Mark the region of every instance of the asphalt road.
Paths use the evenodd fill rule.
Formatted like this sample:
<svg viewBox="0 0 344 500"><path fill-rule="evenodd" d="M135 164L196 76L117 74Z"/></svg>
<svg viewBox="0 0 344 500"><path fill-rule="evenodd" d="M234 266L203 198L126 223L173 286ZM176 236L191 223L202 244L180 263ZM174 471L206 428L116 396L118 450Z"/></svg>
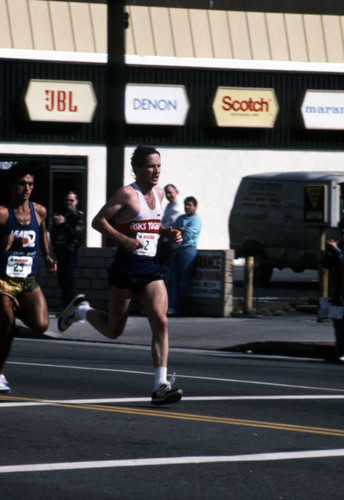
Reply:
<svg viewBox="0 0 344 500"><path fill-rule="evenodd" d="M0 497L5 500L68 499L218 499L343 499L342 475L344 460L344 366L318 361L239 355L224 352L202 353L190 350L173 349L170 356L170 371L177 371L177 385L183 388L185 397L179 404L155 408L149 403L153 377L149 347L128 346L98 343L29 339L16 339L7 368L7 375L13 390L12 394L0 396L1 447L0 460Z"/></svg>

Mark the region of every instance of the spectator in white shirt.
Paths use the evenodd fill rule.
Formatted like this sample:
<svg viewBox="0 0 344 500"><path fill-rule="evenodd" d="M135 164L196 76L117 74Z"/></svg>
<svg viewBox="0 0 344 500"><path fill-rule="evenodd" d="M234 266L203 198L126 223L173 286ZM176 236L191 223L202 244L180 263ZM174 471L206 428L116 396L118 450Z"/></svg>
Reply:
<svg viewBox="0 0 344 500"><path fill-rule="evenodd" d="M184 204L175 185L171 184L167 184L164 188L166 198L169 202L165 208L162 220L162 225L167 228L173 225L178 216L185 213L184 210ZM159 249L158 251L160 264L161 266L168 265L172 252L171 244L168 239L164 237L160 237L159 244Z"/></svg>

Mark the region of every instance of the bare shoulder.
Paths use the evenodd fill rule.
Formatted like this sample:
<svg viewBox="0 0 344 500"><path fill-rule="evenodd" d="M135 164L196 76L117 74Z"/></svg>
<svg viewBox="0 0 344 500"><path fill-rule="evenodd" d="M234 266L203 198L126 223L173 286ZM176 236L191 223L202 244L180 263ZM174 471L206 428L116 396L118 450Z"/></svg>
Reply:
<svg viewBox="0 0 344 500"><path fill-rule="evenodd" d="M155 187L156 194L157 194L161 202L163 200L164 196L164 190L161 188L157 186L158 187Z"/></svg>
<svg viewBox="0 0 344 500"><path fill-rule="evenodd" d="M130 186L125 186L116 190L109 199L104 206L108 208L116 206L118 208L126 207L127 206L131 204L133 197L134 193L134 189Z"/></svg>
<svg viewBox="0 0 344 500"><path fill-rule="evenodd" d="M130 204L130 203L135 196L136 196L134 187L132 185L128 185L126 186L121 187L123 188L118 189L116 193L118 197L118 199L122 200L125 204Z"/></svg>
<svg viewBox="0 0 344 500"><path fill-rule="evenodd" d="M39 204L35 202L33 202L34 210L35 208L36 215L38 215L41 220L44 220L46 218L47 214L47 210L44 206Z"/></svg>
<svg viewBox="0 0 344 500"><path fill-rule="evenodd" d="M132 207L135 202L134 199L135 189L131 186L124 186L115 191L113 194L105 204L99 211L93 220L105 219L104 218L108 220L114 216L118 214L123 214L123 212L126 217L127 212L132 210Z"/></svg>
<svg viewBox="0 0 344 500"><path fill-rule="evenodd" d="M3 226L7 222L9 214L8 208L6 206L0 205L0 226Z"/></svg>

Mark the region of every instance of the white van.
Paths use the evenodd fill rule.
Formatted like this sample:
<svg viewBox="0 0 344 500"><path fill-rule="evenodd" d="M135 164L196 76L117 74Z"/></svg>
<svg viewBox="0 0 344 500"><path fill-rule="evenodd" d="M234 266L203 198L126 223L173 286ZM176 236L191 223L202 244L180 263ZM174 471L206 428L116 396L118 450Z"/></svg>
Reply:
<svg viewBox="0 0 344 500"><path fill-rule="evenodd" d="M344 217L343 205L344 185L344 172L294 172L255 174L243 177L237 192L231 212L229 222L230 247L235 251L235 257L258 256L258 276L261 283L270 279L274 268L290 268L297 272L301 272L306 269L318 269L319 226L326 227L326 237L337 240L339 236L337 226L340 219Z"/></svg>

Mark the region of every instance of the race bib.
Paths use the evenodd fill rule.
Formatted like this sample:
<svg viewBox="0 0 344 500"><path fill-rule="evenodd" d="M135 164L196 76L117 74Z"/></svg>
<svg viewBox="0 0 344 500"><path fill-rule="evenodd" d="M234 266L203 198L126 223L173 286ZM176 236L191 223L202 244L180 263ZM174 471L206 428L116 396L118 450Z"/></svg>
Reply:
<svg viewBox="0 0 344 500"><path fill-rule="evenodd" d="M144 246L138 249L133 253L137 255L152 257L156 257L155 256L157 252L157 246L160 235L156 233L146 233L138 232L135 238L142 242Z"/></svg>
<svg viewBox="0 0 344 500"><path fill-rule="evenodd" d="M26 278L32 271L33 258L26 256L9 256L7 263L6 272L7 276L15 278Z"/></svg>

